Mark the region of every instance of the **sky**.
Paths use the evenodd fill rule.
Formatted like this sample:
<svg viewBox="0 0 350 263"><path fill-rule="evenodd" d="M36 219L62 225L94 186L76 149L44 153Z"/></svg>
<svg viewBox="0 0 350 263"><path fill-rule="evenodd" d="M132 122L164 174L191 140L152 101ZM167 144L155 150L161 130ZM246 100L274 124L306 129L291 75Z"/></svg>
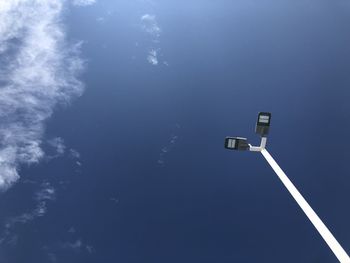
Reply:
<svg viewBox="0 0 350 263"><path fill-rule="evenodd" d="M63 262L118 262L122 263L201 262L337 262L336 258L259 153L226 151L223 146L225 136L243 136L256 145L260 138L253 132L258 111L272 112L271 128L267 145L268 150L348 253L350 253L350 213L347 208L350 197L349 159L350 109L349 101L350 69L350 2L343 0L274 1L270 0L186 0L0 0L0 212L0 263Z"/></svg>

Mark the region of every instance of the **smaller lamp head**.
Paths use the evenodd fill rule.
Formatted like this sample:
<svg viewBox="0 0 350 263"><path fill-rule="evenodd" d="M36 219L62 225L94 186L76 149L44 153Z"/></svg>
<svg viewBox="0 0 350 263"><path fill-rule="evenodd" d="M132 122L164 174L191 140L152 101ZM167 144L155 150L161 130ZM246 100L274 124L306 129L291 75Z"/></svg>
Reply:
<svg viewBox="0 0 350 263"><path fill-rule="evenodd" d="M235 150L247 150L249 149L249 145L246 138L238 137L226 137L225 140L225 147L226 149Z"/></svg>
<svg viewBox="0 0 350 263"><path fill-rule="evenodd" d="M255 130L256 133L263 137L266 137L269 132L270 123L271 119L271 113L265 112L260 112L258 115L258 117Z"/></svg>

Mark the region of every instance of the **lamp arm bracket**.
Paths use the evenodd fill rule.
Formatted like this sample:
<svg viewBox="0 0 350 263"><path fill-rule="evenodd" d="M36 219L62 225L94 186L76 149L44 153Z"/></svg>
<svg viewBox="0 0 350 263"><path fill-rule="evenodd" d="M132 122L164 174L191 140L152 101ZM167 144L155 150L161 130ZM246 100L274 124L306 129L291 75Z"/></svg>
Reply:
<svg viewBox="0 0 350 263"><path fill-rule="evenodd" d="M251 146L253 145L249 144L249 151L258 152L260 152L265 149L267 141L267 137L261 137L261 141L260 146Z"/></svg>

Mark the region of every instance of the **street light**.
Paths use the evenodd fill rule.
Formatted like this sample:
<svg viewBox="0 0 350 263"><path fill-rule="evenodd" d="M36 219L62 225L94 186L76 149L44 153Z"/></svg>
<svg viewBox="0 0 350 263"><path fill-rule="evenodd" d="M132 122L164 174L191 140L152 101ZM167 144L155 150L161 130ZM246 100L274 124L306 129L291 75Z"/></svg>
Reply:
<svg viewBox="0 0 350 263"><path fill-rule="evenodd" d="M246 138L238 137L225 137L225 148L232 150L247 150L255 152L261 152L264 157L270 165L284 185L295 200L306 215L341 263L350 263L350 259L348 255L322 221L294 185L266 149L267 135L268 134L271 120L271 113L265 112L259 112L255 132L261 136L261 141L260 146L253 146L248 143Z"/></svg>
<svg viewBox="0 0 350 263"><path fill-rule="evenodd" d="M258 117L255 130L256 133L263 137L266 137L269 132L270 123L271 119L271 113L265 112L260 112L258 115Z"/></svg>
<svg viewBox="0 0 350 263"><path fill-rule="evenodd" d="M225 140L225 148L231 150L242 150L240 151L246 150L258 152L260 152L264 149L265 149L267 141L267 133L268 135L271 119L271 113L265 112L259 112L255 130L261 137L261 141L260 146L252 146L252 145L248 143L247 139L242 137L226 137Z"/></svg>
<svg viewBox="0 0 350 263"><path fill-rule="evenodd" d="M238 137L226 137L225 140L225 148L231 150L248 150L250 147L248 143L246 138Z"/></svg>

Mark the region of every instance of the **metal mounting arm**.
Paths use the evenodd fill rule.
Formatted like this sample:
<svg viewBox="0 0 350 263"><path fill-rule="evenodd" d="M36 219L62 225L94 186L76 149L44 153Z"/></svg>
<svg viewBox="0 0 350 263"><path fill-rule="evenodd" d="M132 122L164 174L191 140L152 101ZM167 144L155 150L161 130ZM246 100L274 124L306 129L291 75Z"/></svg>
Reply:
<svg viewBox="0 0 350 263"><path fill-rule="evenodd" d="M258 152L260 152L265 149L267 141L267 137L261 137L261 141L260 146L251 146L253 145L249 144L249 151Z"/></svg>

